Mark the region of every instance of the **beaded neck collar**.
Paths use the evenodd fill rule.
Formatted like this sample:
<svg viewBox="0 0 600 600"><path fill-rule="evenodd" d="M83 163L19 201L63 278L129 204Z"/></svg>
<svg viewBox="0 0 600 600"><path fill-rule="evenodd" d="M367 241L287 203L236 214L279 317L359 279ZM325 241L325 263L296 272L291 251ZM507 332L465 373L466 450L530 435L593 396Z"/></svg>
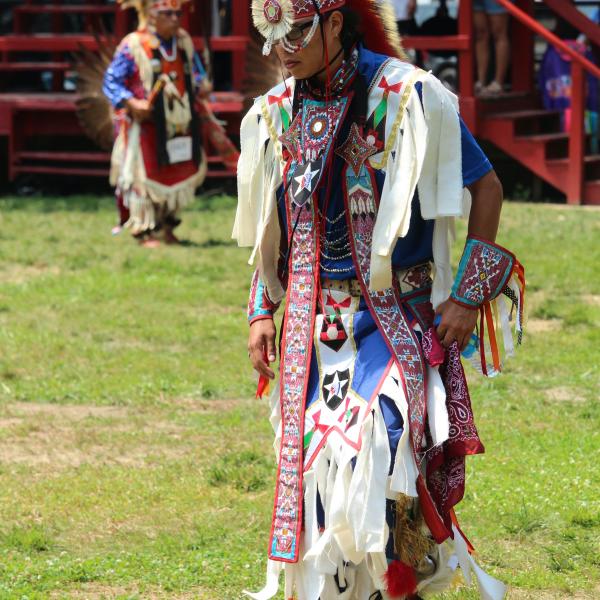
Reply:
<svg viewBox="0 0 600 600"><path fill-rule="evenodd" d="M344 60L336 72L331 79L331 83L329 91L329 96L338 97L342 95L347 89L354 78L356 74L358 65L358 58L359 54L357 48L354 48L348 58ZM304 88L309 95L317 99L322 99L326 97L326 90L322 89L320 81L318 85L314 79L304 80Z"/></svg>

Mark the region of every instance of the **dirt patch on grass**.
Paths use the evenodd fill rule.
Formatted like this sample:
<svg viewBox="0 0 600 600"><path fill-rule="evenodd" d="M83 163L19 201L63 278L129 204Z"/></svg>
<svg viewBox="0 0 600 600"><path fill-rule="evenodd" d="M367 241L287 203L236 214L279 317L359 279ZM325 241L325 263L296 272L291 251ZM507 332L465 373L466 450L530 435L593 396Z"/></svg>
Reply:
<svg viewBox="0 0 600 600"><path fill-rule="evenodd" d="M128 411L125 407L105 406L79 405L47 404L24 402L16 402L11 404L7 407L13 417L22 418L38 415L53 416L72 421L78 421L92 417L97 418L124 418L128 416Z"/></svg>
<svg viewBox="0 0 600 600"><path fill-rule="evenodd" d="M248 399L202 399L185 397L175 398L176 399L169 400L169 404L173 405L179 408L188 409L200 412L222 412L232 410L241 406L249 404L252 401Z"/></svg>
<svg viewBox="0 0 600 600"><path fill-rule="evenodd" d="M18 403L6 405L0 420L0 463L21 465L58 470L86 465L102 465L111 464L141 467L154 463L158 460L174 460L182 458L189 454L197 444L198 434L187 427L170 421L164 414L156 410L146 412L119 407Z"/></svg>
<svg viewBox="0 0 600 600"><path fill-rule="evenodd" d="M582 298L583 302L591 306L600 306L600 295L596 294L586 294L582 296Z"/></svg>
<svg viewBox="0 0 600 600"><path fill-rule="evenodd" d="M180 592L167 592L159 590L152 590L144 589L143 593L138 591L137 587L127 586L111 586L93 583L84 585L79 588L66 591L57 591L50 594L51 599L61 599L66 597L79 600L105 600L130 597L151 600L161 600L165 599L182 600L194 599L199 600L207 599L209 597L200 591Z"/></svg>
<svg viewBox="0 0 600 600"><path fill-rule="evenodd" d="M8 264L0 271L0 282L7 284L15 284L17 285L25 283L35 278L45 275L57 275L60 273L60 269L56 266L40 265L30 265Z"/></svg>
<svg viewBox="0 0 600 600"><path fill-rule="evenodd" d="M562 321L558 319L542 319L530 318L525 321L525 332L534 334L543 333L553 332L559 330L562 325Z"/></svg>
<svg viewBox="0 0 600 600"><path fill-rule="evenodd" d="M570 592L555 590L527 590L512 588L509 590L508 597L509 600L589 600L597 600L600 596L600 587L595 588L597 589L587 592L582 591Z"/></svg>
<svg viewBox="0 0 600 600"><path fill-rule="evenodd" d="M585 398L577 392L577 390L567 387L559 386L545 390L545 394L548 400L555 402L575 402L577 403L585 401Z"/></svg>

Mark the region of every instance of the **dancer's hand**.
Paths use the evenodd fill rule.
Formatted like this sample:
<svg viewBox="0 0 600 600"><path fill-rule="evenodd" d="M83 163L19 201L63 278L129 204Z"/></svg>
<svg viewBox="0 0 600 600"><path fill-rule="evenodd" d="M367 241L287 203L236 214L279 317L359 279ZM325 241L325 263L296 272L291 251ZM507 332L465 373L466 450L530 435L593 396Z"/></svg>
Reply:
<svg viewBox="0 0 600 600"><path fill-rule="evenodd" d="M144 99L129 98L126 103L127 108L130 114L135 121L142 122L147 120L152 117L152 108L149 103L148 100Z"/></svg>
<svg viewBox="0 0 600 600"><path fill-rule="evenodd" d="M262 319L251 323L248 344L248 355L254 368L261 375L273 380L275 376L274 371L268 366L276 360L276 348L275 344L276 338L276 328L272 319ZM265 356L268 358L265 363Z"/></svg>
<svg viewBox="0 0 600 600"><path fill-rule="evenodd" d="M461 351L465 349L476 326L479 312L462 306L449 299L439 305L436 311L436 315L441 315L441 320L436 330L439 339L442 345L447 348L456 340Z"/></svg>
<svg viewBox="0 0 600 600"><path fill-rule="evenodd" d="M210 95L213 91L213 86L211 82L207 79L203 79L201 83L196 92L196 97L197 101L205 100L209 99Z"/></svg>

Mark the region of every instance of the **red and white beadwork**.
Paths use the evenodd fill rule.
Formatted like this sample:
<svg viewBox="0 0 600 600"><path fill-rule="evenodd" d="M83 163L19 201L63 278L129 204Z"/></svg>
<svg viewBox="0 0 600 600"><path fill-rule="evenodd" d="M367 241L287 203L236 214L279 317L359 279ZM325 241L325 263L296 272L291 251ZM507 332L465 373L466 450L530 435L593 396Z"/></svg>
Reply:
<svg viewBox="0 0 600 600"><path fill-rule="evenodd" d="M292 27L294 19L294 10L292 0L253 0L252 5L252 14L254 25L262 36L265 37L265 43L263 47L263 55L269 55L274 42L285 37Z"/></svg>
<svg viewBox="0 0 600 600"><path fill-rule="evenodd" d="M294 53L306 47L317 31L322 13L341 8L345 4L345 0L252 0L252 13L254 25L264 38L263 55L270 55L273 43L280 41L287 53ZM310 17L314 18L310 29L300 42L294 42L286 37L295 21Z"/></svg>
<svg viewBox="0 0 600 600"><path fill-rule="evenodd" d="M182 0L154 0L151 4L151 9L155 11L181 10L182 4Z"/></svg>

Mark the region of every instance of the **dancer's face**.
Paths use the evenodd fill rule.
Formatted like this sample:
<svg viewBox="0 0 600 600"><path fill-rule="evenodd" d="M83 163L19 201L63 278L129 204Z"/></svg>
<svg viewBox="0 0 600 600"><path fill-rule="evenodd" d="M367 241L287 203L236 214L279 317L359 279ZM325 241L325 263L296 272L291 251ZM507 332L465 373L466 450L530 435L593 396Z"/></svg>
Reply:
<svg viewBox="0 0 600 600"><path fill-rule="evenodd" d="M322 71L323 79L326 62L322 34L320 25L315 34L306 47L294 53L287 52L281 43L276 45L276 52L283 66L296 79L307 79ZM329 58L331 61L342 46L339 38L343 24L343 15L337 10L324 18L323 25L324 39L328 49ZM295 29L289 36L295 38L300 34L299 39L291 39L291 44L300 44L309 32L312 23L312 19L295 22Z"/></svg>
<svg viewBox="0 0 600 600"><path fill-rule="evenodd" d="M167 10L163 11L157 11L155 15L154 22L157 34L163 39L168 40L175 36L180 26L180 22L182 14L182 10Z"/></svg>

